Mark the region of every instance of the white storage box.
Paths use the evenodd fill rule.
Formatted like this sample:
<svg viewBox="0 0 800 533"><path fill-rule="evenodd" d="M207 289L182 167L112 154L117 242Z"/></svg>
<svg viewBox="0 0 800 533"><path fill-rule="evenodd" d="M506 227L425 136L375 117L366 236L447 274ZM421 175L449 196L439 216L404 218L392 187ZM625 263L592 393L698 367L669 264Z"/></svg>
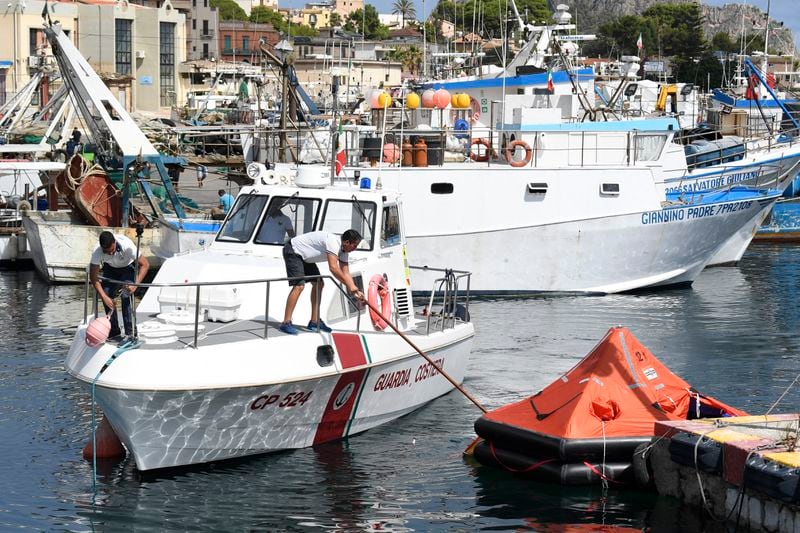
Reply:
<svg viewBox="0 0 800 533"><path fill-rule="evenodd" d="M196 287L161 287L158 297L158 300L161 313L171 313L180 310L194 310L196 299Z"/></svg>
<svg viewBox="0 0 800 533"><path fill-rule="evenodd" d="M235 286L209 287L202 288L200 297L201 303L201 308L207 309L207 317L209 321L226 322L230 322L237 319L239 310L242 302L241 291Z"/></svg>
<svg viewBox="0 0 800 533"><path fill-rule="evenodd" d="M200 288L200 316L206 315L208 321L229 322L237 319L242 300L241 291L238 287L231 285L224 286L209 286ZM196 299L196 287L162 287L158 299L161 313L171 313L182 310L194 311Z"/></svg>

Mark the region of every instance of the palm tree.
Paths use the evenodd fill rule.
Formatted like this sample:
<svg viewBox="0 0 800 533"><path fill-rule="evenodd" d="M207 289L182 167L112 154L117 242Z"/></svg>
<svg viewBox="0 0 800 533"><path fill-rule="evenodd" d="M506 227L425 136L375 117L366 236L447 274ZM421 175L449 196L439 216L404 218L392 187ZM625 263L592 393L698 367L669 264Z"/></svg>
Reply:
<svg viewBox="0 0 800 533"><path fill-rule="evenodd" d="M401 28L405 28L405 19L407 18L416 17L416 13L414 4L413 0L396 0L393 4L393 9L392 14L401 14Z"/></svg>

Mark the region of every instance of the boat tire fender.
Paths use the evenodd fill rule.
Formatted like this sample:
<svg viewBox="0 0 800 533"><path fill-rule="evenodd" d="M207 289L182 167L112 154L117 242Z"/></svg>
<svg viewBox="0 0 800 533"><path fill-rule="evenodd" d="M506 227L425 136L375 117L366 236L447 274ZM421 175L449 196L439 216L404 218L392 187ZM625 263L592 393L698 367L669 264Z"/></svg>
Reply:
<svg viewBox="0 0 800 533"><path fill-rule="evenodd" d="M653 476L652 467L649 460L650 452L649 447L653 445L650 443L640 443L634 451L632 461L633 470L636 481L639 486L648 488L652 487L654 483Z"/></svg>
<svg viewBox="0 0 800 533"><path fill-rule="evenodd" d="M504 153L507 161L513 167L517 168L525 166L531 161L532 155L532 149L524 140L513 140L507 145ZM523 148L525 151L525 155L523 159L517 160L513 158L517 147Z"/></svg>
<svg viewBox="0 0 800 533"><path fill-rule="evenodd" d="M484 138L477 138L471 140L470 147L470 159L477 162L485 162L489 161L490 156L492 152L491 144L488 139ZM483 145L486 149L484 154L479 154L476 152L471 150L471 147L476 145Z"/></svg>
<svg viewBox="0 0 800 533"><path fill-rule="evenodd" d="M387 326L387 322L373 310L373 307L381 309L381 314L391 321L392 306L391 297L385 276L381 274L376 274L370 279L368 291L368 301L371 306L369 310L370 316L374 327L378 330L384 330Z"/></svg>

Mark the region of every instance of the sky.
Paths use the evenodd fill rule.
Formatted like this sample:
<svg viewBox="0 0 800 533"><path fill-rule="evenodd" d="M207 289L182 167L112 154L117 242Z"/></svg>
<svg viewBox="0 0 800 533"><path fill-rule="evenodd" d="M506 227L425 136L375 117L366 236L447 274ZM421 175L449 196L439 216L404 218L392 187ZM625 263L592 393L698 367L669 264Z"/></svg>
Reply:
<svg viewBox="0 0 800 533"><path fill-rule="evenodd" d="M746 3L757 7L766 13L768 1L770 5L770 18L774 20L783 21L785 26L791 29L795 38L796 45L800 50L800 9L798 9L798 0L702 0L705 3L711 5L721 5L735 3ZM365 0L375 6L379 13L390 13L395 0ZM279 0L279 6L284 7L303 7L308 0ZM437 0L425 0L425 12L428 13L435 7ZM423 0L414 0L418 17L422 14Z"/></svg>

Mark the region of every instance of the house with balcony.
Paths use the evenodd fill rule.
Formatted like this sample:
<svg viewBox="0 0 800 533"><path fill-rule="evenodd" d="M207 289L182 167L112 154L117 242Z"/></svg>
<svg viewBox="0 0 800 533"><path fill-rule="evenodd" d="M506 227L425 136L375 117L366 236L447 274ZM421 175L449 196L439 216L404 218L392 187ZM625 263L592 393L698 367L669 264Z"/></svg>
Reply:
<svg viewBox="0 0 800 533"><path fill-rule="evenodd" d="M272 47L280 41L280 35L271 24L242 21L219 21L218 41L219 53L218 59L229 62L245 62L253 64L260 62L260 55L259 43L263 42Z"/></svg>

